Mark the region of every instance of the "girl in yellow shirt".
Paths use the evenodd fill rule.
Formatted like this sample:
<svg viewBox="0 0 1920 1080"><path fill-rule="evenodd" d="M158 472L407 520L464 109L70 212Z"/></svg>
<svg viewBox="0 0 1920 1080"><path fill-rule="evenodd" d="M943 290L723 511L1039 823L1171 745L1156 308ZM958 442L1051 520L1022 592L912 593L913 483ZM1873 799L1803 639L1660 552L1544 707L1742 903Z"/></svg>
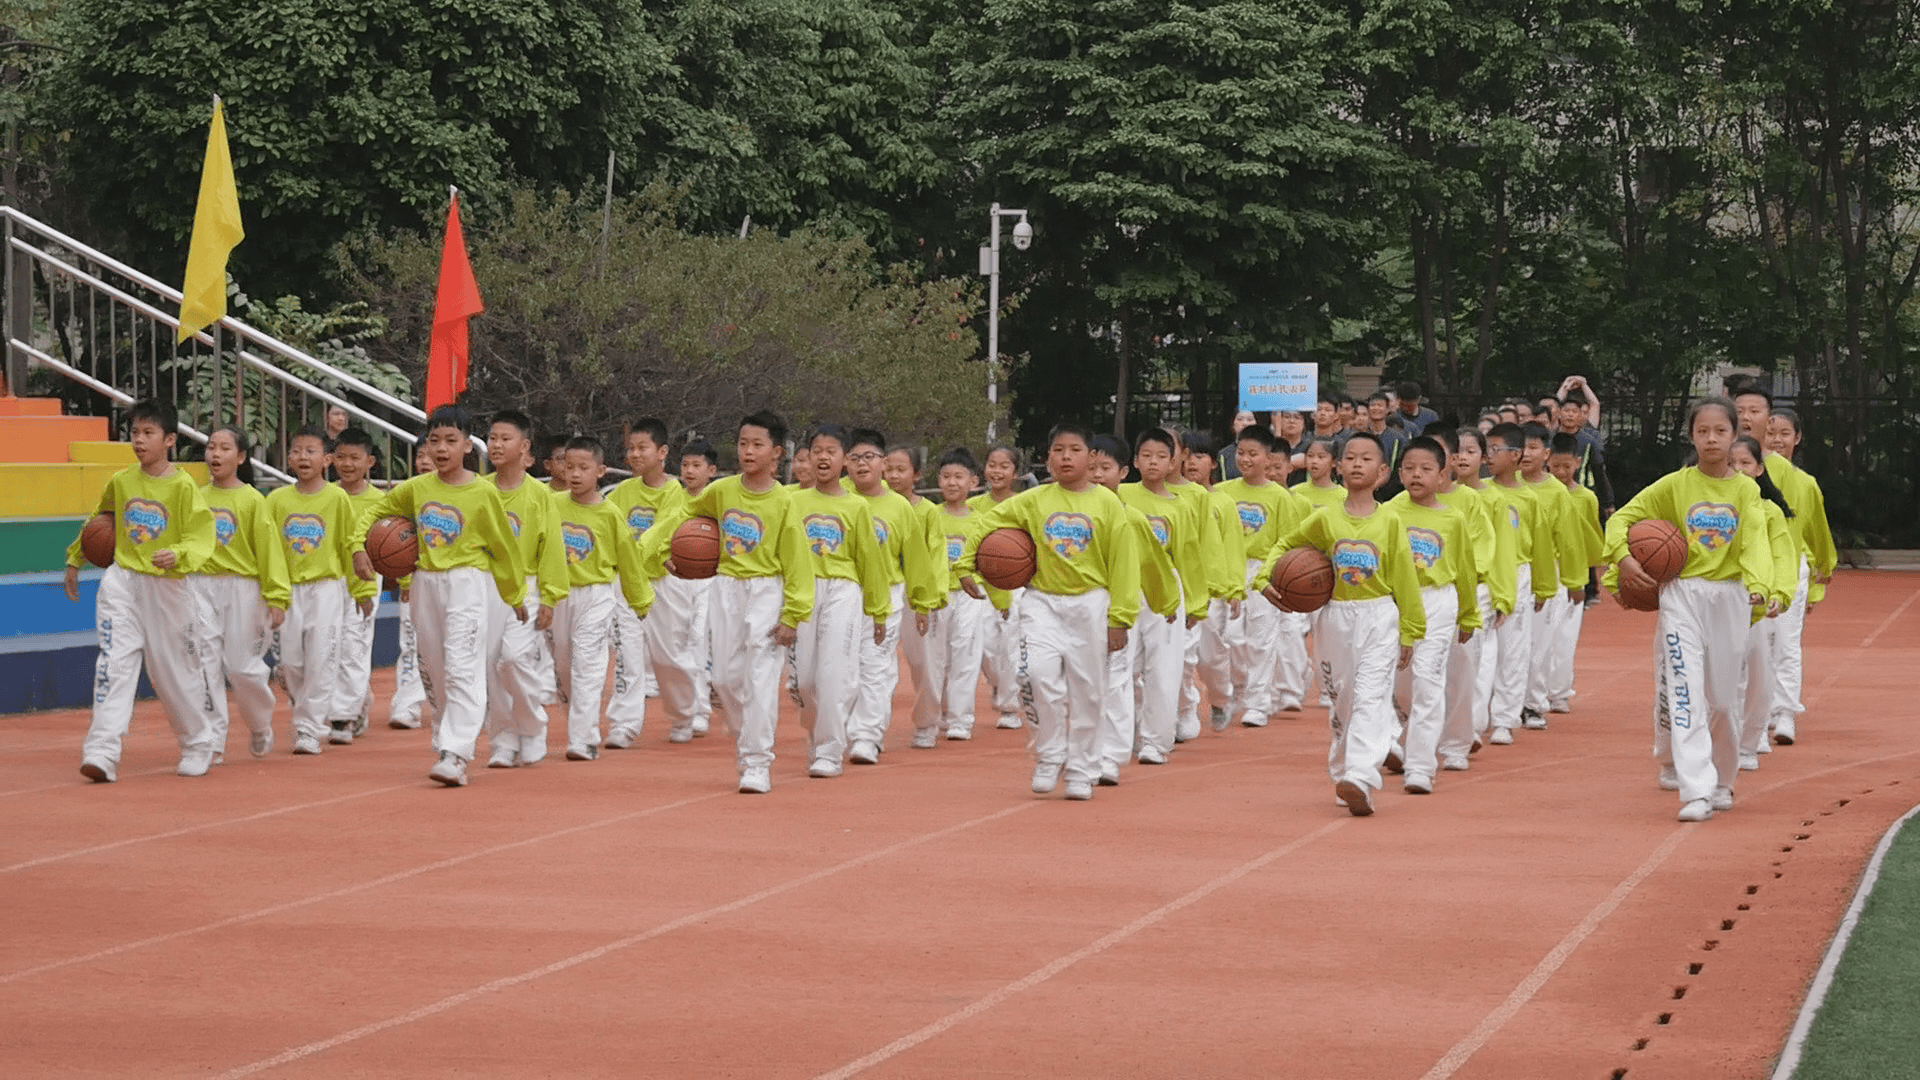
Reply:
<svg viewBox="0 0 1920 1080"><path fill-rule="evenodd" d="M1019 676L1021 653L1019 606L1024 588L1005 593L983 586L995 608L1003 613L999 618L985 617L982 621L983 658L982 671L988 682L991 700L998 715L996 728L1012 730L1022 728ZM968 500L967 505L978 514L990 510L1015 494L1019 477L1027 471L1026 457L1017 447L1002 445L989 449L982 470L988 490Z"/></svg>
<svg viewBox="0 0 1920 1080"><path fill-rule="evenodd" d="M211 558L189 580L198 599L214 712L213 744L216 760L223 756L230 719L227 695L221 691L223 675L249 733L252 756L265 757L273 747L272 717L274 698L264 657L272 635L285 617L290 591L284 552L266 509L266 499L254 488L250 446L243 432L225 425L209 434L205 457L210 483L200 490L213 517L215 546Z"/></svg>

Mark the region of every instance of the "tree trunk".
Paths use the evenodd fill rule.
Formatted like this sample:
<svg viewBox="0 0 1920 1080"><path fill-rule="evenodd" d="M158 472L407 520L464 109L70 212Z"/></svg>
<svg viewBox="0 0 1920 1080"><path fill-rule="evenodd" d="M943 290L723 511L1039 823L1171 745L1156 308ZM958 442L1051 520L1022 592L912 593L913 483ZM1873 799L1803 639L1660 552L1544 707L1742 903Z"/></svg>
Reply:
<svg viewBox="0 0 1920 1080"><path fill-rule="evenodd" d="M1510 227L1505 196L1505 174L1503 169L1496 172L1493 196L1495 215L1494 237L1491 245L1476 334L1476 351L1472 368L1471 387L1476 396L1480 393L1485 366L1491 351L1492 330L1498 303L1504 251L1507 245Z"/></svg>
<svg viewBox="0 0 1920 1080"><path fill-rule="evenodd" d="M1130 308L1123 305L1118 312L1118 335L1116 392L1112 434L1123 440L1127 438L1127 419L1130 406L1131 348Z"/></svg>
<svg viewBox="0 0 1920 1080"><path fill-rule="evenodd" d="M1427 382L1430 392L1438 392L1441 386L1437 344L1435 334L1432 290L1431 235L1423 215L1417 210L1411 217L1410 232L1417 320L1421 337Z"/></svg>

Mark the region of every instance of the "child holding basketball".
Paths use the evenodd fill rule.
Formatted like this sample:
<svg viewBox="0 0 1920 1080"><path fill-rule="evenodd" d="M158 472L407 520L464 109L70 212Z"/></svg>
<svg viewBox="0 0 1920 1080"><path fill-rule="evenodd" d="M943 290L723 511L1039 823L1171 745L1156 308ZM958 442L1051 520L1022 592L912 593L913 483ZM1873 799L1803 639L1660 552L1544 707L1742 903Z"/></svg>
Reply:
<svg viewBox="0 0 1920 1080"><path fill-rule="evenodd" d="M485 479L497 490L524 567L529 606L539 605L534 619L516 620L497 594L489 596L486 732L489 746L488 768L509 768L537 764L546 754L548 720L544 705L548 684L541 660L541 645L560 603L568 594L570 577L561 539L559 510L565 501L555 499L550 488L526 476L532 457L532 420L523 413L506 409L491 417L486 451L495 471ZM568 758L579 761L581 748L569 739ZM562 477L567 474L562 450Z"/></svg>
<svg viewBox="0 0 1920 1080"><path fill-rule="evenodd" d="M297 483L275 490L266 499L266 513L280 537L292 590L287 615L276 637L280 673L292 704L293 754L318 755L330 737L330 719L357 704L358 687L347 684L346 628L351 610L364 617L371 611L376 583L366 579L349 582L348 570L359 547L355 537L355 510L346 492L326 481L331 455L326 435L311 427L296 434L289 444L287 463ZM342 732L350 742L350 729Z"/></svg>
<svg viewBox="0 0 1920 1080"><path fill-rule="evenodd" d="M983 673L989 684L990 698L998 716L996 727L1003 729L1021 728L1020 676L1021 654L1019 604L1024 588L997 597L991 586L983 586L997 609L1007 613L998 619L989 618L983 621ZM978 513L992 509L1016 493L1018 479L1028 468L1025 454L1009 444L989 448L983 467L987 490L969 500L969 505Z"/></svg>
<svg viewBox="0 0 1920 1080"><path fill-rule="evenodd" d="M1092 483L1089 475L1091 433L1079 424L1057 424L1049 439L1048 469L1055 482L1025 491L987 512L982 536L1002 527L1026 531L1036 550L1036 569L1021 603L1019 633L1025 644L1027 696L1034 709L1036 766L1030 787L1037 795L1052 792L1065 769L1068 799L1089 800L1100 773L1097 741L1105 697L1107 653L1124 650L1138 609L1140 556L1119 497ZM974 559L981 539L971 539L957 564L963 587L977 599L984 595L974 581Z"/></svg>
<svg viewBox="0 0 1920 1080"><path fill-rule="evenodd" d="M1299 711L1309 687L1305 644L1306 616L1261 604L1245 605L1233 631L1233 711L1245 727L1262 727L1279 711ZM1217 484L1215 490L1232 501L1241 530L1245 554L1243 573L1248 584L1272 553L1273 544L1315 509L1311 503L1269 479L1269 466L1275 455L1272 434L1256 426L1239 433L1236 449L1241 478ZM1287 677L1276 681L1275 674L1284 668Z"/></svg>
<svg viewBox="0 0 1920 1080"><path fill-rule="evenodd" d="M96 512L113 516L114 560L101 577L96 603L96 626L100 645L91 722L83 746L82 775L94 782L113 783L143 663L176 737L181 754L176 772L183 776L204 776L215 757L213 692L195 633L196 600L185 576L201 569L211 556L215 540L213 519L196 483L169 460L179 422L172 406L146 399L128 409L128 434L138 463L115 474L101 494ZM64 590L69 601L77 601L82 550L78 536L67 550Z"/></svg>
<svg viewBox="0 0 1920 1080"><path fill-rule="evenodd" d="M1671 726L1671 748L1681 804L1678 819L1691 822L1708 820L1714 812L1731 808L1738 767L1740 693L1746 634L1752 605L1764 602L1773 571L1757 484L1728 463L1737 425L1733 404L1723 398L1707 398L1693 405L1686 421L1698 462L1662 477L1633 497L1607 524L1607 553L1624 588L1659 591L1658 641L1662 650L1661 707ZM1688 539L1685 564L1678 578L1659 586L1627 550L1627 529L1647 518L1669 521Z"/></svg>
<svg viewBox="0 0 1920 1080"><path fill-rule="evenodd" d="M1270 581L1274 565L1288 550L1303 546L1317 548L1331 560L1335 575L1334 597L1314 615L1314 636L1320 652L1321 675L1332 703L1329 713L1331 736L1328 766L1337 801L1357 817L1374 813L1372 793L1381 787L1380 768L1392 746L1396 725L1391 699L1394 667L1410 663L1413 645L1425 635L1424 611L1403 524L1396 509L1376 503L1374 496L1386 467L1384 447L1371 433L1355 432L1346 441L1340 470L1349 496L1343 504L1313 513L1276 543L1257 580ZM1268 584L1262 592L1273 605L1284 607L1283 597Z"/></svg>
<svg viewBox="0 0 1920 1080"><path fill-rule="evenodd" d="M222 426L208 435L205 458L210 482L200 490L212 516L215 542L210 557L188 581L198 601L198 616L214 711L211 743L216 765L223 757L229 723L229 704L222 685L230 687L250 736L250 749L254 757L266 757L273 745L272 717L274 700L264 656L273 633L284 619L290 592L284 554L266 510L265 498L252 486L253 470L247 437L234 426Z"/></svg>
<svg viewBox="0 0 1920 1080"><path fill-rule="evenodd" d="M933 527L940 542L947 592L944 607L933 615L924 642L925 678L917 684L913 720L916 731L941 728L949 740L966 741L972 737L976 687L979 680L985 621L1001 619L1003 609L968 595L961 587L955 567L969 540L977 540L985 515L967 504L968 493L980 483L979 469L970 453L963 447L953 447L939 458L937 478L942 500ZM999 593L1001 604L1010 602L1006 593Z"/></svg>
<svg viewBox="0 0 1920 1080"><path fill-rule="evenodd" d="M363 612L357 606L348 610L342 630L341 649L344 673L341 685L348 691L335 702L336 715L329 720L329 743L346 744L366 732L371 696L372 658L379 594L376 588L371 606ZM330 466L338 486L349 497L354 519L380 499L381 492L368 481L374 465L374 444L371 436L363 428L348 426L335 437Z"/></svg>
<svg viewBox="0 0 1920 1080"><path fill-rule="evenodd" d="M669 742L686 742L709 733L714 696L712 686L710 608L712 579L688 580L675 578L684 582L693 597L693 606L684 658L693 683L692 718L684 737L669 729ZM681 449L678 475L687 500L697 497L720 474L719 458L713 446L705 440L694 440Z"/></svg>
<svg viewBox="0 0 1920 1080"><path fill-rule="evenodd" d="M491 593L497 593L518 620L526 620L527 569L498 490L466 468L468 441L465 412L447 405L428 417L426 441L436 472L415 477L389 490L378 504L363 514L353 538L354 570L363 582L374 580L373 568L364 548L367 531L380 518L391 515L412 519L419 545L419 559L409 590L422 670L423 687L440 714L433 744L438 756L428 778L451 788L468 784L468 769L485 717L484 689L487 678L487 631Z"/></svg>
<svg viewBox="0 0 1920 1080"><path fill-rule="evenodd" d="M643 729L648 681L655 682L669 725L669 741L684 743L693 739L696 719L707 704L704 627L699 618L703 582L687 581L665 573L665 546L652 536L654 530L674 528L666 522L683 520L687 495L679 482L666 474L668 431L663 421L649 417L631 422L625 435L625 462L634 475L611 489L606 497L626 520L630 545L648 544L660 553L638 569L648 575L652 606L644 624L629 605L614 605L616 666L613 696L607 707L607 749L630 748Z"/></svg>

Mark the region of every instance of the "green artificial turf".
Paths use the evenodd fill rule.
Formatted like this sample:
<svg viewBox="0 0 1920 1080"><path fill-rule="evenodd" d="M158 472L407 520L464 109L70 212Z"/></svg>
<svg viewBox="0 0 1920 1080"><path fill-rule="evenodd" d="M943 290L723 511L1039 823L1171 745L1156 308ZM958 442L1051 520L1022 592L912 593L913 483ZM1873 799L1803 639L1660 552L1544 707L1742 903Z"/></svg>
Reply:
<svg viewBox="0 0 1920 1080"><path fill-rule="evenodd" d="M1824 1002L1816 1016L1795 1075L1796 1080L1889 1080L1920 1077L1920 816L1905 824L1892 844Z"/></svg>

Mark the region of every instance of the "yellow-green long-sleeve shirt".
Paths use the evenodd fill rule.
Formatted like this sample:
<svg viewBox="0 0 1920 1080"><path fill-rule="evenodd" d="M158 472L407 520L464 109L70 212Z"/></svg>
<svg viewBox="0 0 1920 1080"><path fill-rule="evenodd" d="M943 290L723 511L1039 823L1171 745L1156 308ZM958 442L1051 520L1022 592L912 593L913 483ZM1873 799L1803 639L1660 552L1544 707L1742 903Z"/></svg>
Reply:
<svg viewBox="0 0 1920 1080"><path fill-rule="evenodd" d="M1315 508L1336 507L1344 505L1347 495L1346 489L1338 481L1325 487L1320 487L1310 480L1294 483L1288 490L1304 499Z"/></svg>
<svg viewBox="0 0 1920 1080"><path fill-rule="evenodd" d="M564 575L569 589L618 581L624 601L639 617L646 617L655 595L644 564L648 553L631 539L629 522L622 510L607 497L585 505L570 494L568 498L552 505L559 548L563 551Z"/></svg>
<svg viewBox="0 0 1920 1080"><path fill-rule="evenodd" d="M1541 511L1536 527L1536 546L1543 537L1552 545L1558 583L1562 589L1583 587L1587 581L1587 566L1583 561L1584 546L1576 518L1577 510L1565 485L1548 473L1537 481L1521 480L1534 492Z"/></svg>
<svg viewBox="0 0 1920 1080"><path fill-rule="evenodd" d="M1095 589L1105 589L1109 595L1108 627L1131 628L1137 616L1140 596L1140 554L1136 549L1136 536L1118 496L1097 484L1081 491L1070 491L1057 484L1046 484L1015 495L988 511L980 537L998 528L1016 528L1026 532L1035 542L1037 569L1027 588L1056 595L1082 595ZM974 576L974 558L980 541L978 536L968 541L957 566L962 576Z"/></svg>
<svg viewBox="0 0 1920 1080"><path fill-rule="evenodd" d="M986 594L989 600L997 610L1006 611L1011 607L1014 593L999 589L980 580L979 584ZM996 500L990 490L968 498L966 505L977 515L983 515L1006 500Z"/></svg>
<svg viewBox="0 0 1920 1080"><path fill-rule="evenodd" d="M1309 546L1324 552L1332 563L1335 575L1334 602L1364 600L1391 595L1399 612L1401 646L1408 646L1425 636L1424 608L1402 521L1396 509L1382 504L1366 517L1354 517L1343 504L1314 512L1276 543L1268 561L1261 566L1258 580L1267 580L1279 558L1294 547Z"/></svg>
<svg viewBox="0 0 1920 1080"><path fill-rule="evenodd" d="M1606 561L1616 564L1627 554L1627 531L1640 520L1661 519L1677 525L1688 540L1687 562L1680 576L1741 582L1750 593L1767 594L1773 576L1772 557L1758 488L1753 479L1734 470L1724 477L1711 477L1691 465L1662 477L1644 488L1608 520Z"/></svg>
<svg viewBox="0 0 1920 1080"><path fill-rule="evenodd" d="M294 586L332 578L347 581L349 595L356 600L370 599L378 589L377 581L361 581L352 571L356 519L352 499L335 484L327 483L314 493L301 493L295 485L278 488L267 497L266 508L282 546L290 584Z"/></svg>
<svg viewBox="0 0 1920 1080"><path fill-rule="evenodd" d="M1504 520L1513 533L1517 564L1531 567L1531 591L1535 600L1544 600L1559 591L1558 568L1550 539L1540 543L1541 534L1539 501L1534 489L1516 477L1516 486L1511 487L1490 480L1483 491L1494 516L1496 527Z"/></svg>
<svg viewBox="0 0 1920 1080"><path fill-rule="evenodd" d="M620 483L607 492L605 497L621 512L628 527L631 542L639 544L653 528L664 526L669 532L684 520L689 497L677 479L668 476L659 487L652 487L636 476ZM644 569L650 579L657 579L665 575L664 562L668 549L663 545L650 549L658 553Z"/></svg>
<svg viewBox="0 0 1920 1080"><path fill-rule="evenodd" d="M509 607L520 608L525 604L527 566L516 543L499 490L478 476L459 486L444 483L436 473L415 476L388 490L376 505L362 514L354 530L353 548L363 548L367 533L375 521L387 516L406 517L414 522L419 554L416 572L440 572L468 568L486 570L493 578L499 595Z"/></svg>
<svg viewBox="0 0 1920 1080"><path fill-rule="evenodd" d="M1810 569L1816 574L1831 574L1838 564L1838 551L1831 532L1821 487L1812 475L1794 465L1781 455L1768 453L1763 464L1795 515L1786 523L1799 551L1807 558ZM1825 585L1815 580L1809 580L1808 602L1817 603L1824 599Z"/></svg>
<svg viewBox="0 0 1920 1080"><path fill-rule="evenodd" d="M1792 537L1788 521L1780 507L1763 497L1760 504L1765 518L1772 573L1766 596L1784 606L1790 604L1798 583L1799 551ZM1763 615L1763 611L1756 610L1756 617Z"/></svg>
<svg viewBox="0 0 1920 1080"><path fill-rule="evenodd" d="M1209 491L1203 552L1212 598L1232 601L1245 599L1247 593L1246 556L1244 530L1235 501L1222 491Z"/></svg>
<svg viewBox="0 0 1920 1080"><path fill-rule="evenodd" d="M222 488L209 484L200 489L213 519L215 543L212 554L198 572L210 575L231 575L257 580L263 601L269 606L285 610L290 598L290 584L284 549L266 505L266 498L250 485Z"/></svg>
<svg viewBox="0 0 1920 1080"><path fill-rule="evenodd" d="M1482 626L1477 601L1478 569L1475 560L1469 520L1472 510L1436 499L1436 507L1421 507L1404 490L1387 503L1401 518L1419 586L1423 589L1450 585L1455 589L1458 606L1457 624L1462 628L1476 629Z"/></svg>
<svg viewBox="0 0 1920 1080"><path fill-rule="evenodd" d="M1156 495L1140 483L1120 484L1117 494L1129 508L1139 513L1146 532L1135 537L1148 559L1142 561L1142 587L1152 609L1161 616L1169 613L1154 601L1156 592L1168 586L1152 579L1164 571L1177 572L1178 582L1170 587L1177 604L1183 591L1186 617L1205 619L1210 596L1201 543L1204 525L1201 515L1210 513L1210 500L1183 498L1176 494Z"/></svg>
<svg viewBox="0 0 1920 1080"><path fill-rule="evenodd" d="M184 471L172 467L161 477L148 476L139 464L118 471L103 489L96 512L114 515L114 564L128 571L159 577L177 578L199 571L212 554L214 543L214 521L196 482ZM67 550L66 565L79 568L85 561L77 534ZM152 565L153 554L170 549L177 560L174 568L163 570Z"/></svg>
<svg viewBox="0 0 1920 1080"><path fill-rule="evenodd" d="M1213 489L1234 502L1245 544L1246 558L1264 561L1270 555L1273 544L1317 507L1277 483L1254 485L1242 477L1221 482Z"/></svg>
<svg viewBox="0 0 1920 1080"><path fill-rule="evenodd" d="M1122 501L1128 527L1132 533L1134 551L1139 552L1139 578L1146 611L1163 618L1179 613L1180 592L1172 563L1156 532L1155 526L1141 510Z"/></svg>
<svg viewBox="0 0 1920 1080"><path fill-rule="evenodd" d="M1460 485L1437 497L1441 501L1460 508L1467 517L1470 541L1473 545L1475 562L1482 583L1488 587L1490 600L1495 612L1512 615L1516 599L1518 560L1515 547L1514 530L1507 525L1505 515L1496 523L1493 506L1487 497L1488 489Z"/></svg>
<svg viewBox="0 0 1920 1080"><path fill-rule="evenodd" d="M937 557L936 549L927 532L925 517L904 497L889 489L878 495L864 495L856 490L852 493L866 502L888 584L902 584L910 610L923 614L935 610L944 603L945 595L941 587L945 577L944 560Z"/></svg>
<svg viewBox="0 0 1920 1080"><path fill-rule="evenodd" d="M1578 556L1583 566L1589 568L1604 565L1604 536L1601 530L1597 495L1590 489L1576 483L1567 489L1574 506L1574 519L1579 542Z"/></svg>
<svg viewBox="0 0 1920 1080"><path fill-rule="evenodd" d="M950 561L947 557L944 514L941 503L917 496L909 501L911 511L917 519L921 538L928 557L928 579L922 586L936 597L932 605L924 610L931 611L945 607L952 587ZM911 590L908 598L912 600Z"/></svg>
<svg viewBox="0 0 1920 1080"><path fill-rule="evenodd" d="M483 478L499 491L503 507L522 562L537 579L540 605L550 607L557 605L570 589L572 575L568 565L568 553L563 548L560 530L560 509L573 501L570 495L556 500L547 485L525 476L517 486L509 490L498 488L497 473Z"/></svg>
<svg viewBox="0 0 1920 1080"><path fill-rule="evenodd" d="M790 493L790 500L808 545L815 578L832 578L854 581L860 586L865 614L876 620L886 619L891 611L890 584L866 500L854 494L829 495L815 488Z"/></svg>
<svg viewBox="0 0 1920 1080"><path fill-rule="evenodd" d="M796 490L779 485L760 492L747 490L738 475L715 480L687 505L689 515L712 517L719 526L722 551L717 573L740 580L778 576L782 578L783 603L780 624L792 628L805 621L812 612L814 593L813 561L801 523L792 503ZM666 528L669 536L678 523L657 522L655 529Z"/></svg>

